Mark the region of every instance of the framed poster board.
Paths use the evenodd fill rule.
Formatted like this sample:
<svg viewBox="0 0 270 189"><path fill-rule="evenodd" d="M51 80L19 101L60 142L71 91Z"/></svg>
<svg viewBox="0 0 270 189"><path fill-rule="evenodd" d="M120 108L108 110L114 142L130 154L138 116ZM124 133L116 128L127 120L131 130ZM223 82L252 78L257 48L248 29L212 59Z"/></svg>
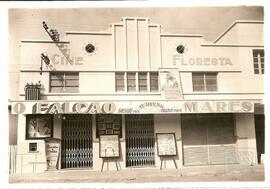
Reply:
<svg viewBox="0 0 270 189"><path fill-rule="evenodd" d="M122 115L121 115L102 114L98 115L97 116L96 122L97 128L96 132L96 136L98 139L100 135L119 135L120 139L122 136L122 129L121 124L122 126Z"/></svg>
<svg viewBox="0 0 270 189"><path fill-rule="evenodd" d="M119 157L120 155L120 146L119 135L100 135L99 140L99 154L100 158L106 158Z"/></svg>
<svg viewBox="0 0 270 189"><path fill-rule="evenodd" d="M156 134L157 142L157 148L158 156L175 156L177 155L177 151L176 142L175 133L158 133Z"/></svg>
<svg viewBox="0 0 270 189"><path fill-rule="evenodd" d="M51 138L53 133L52 128L53 123L52 122L53 120L51 115L27 115L26 120L26 139L35 139L33 140L42 139Z"/></svg>

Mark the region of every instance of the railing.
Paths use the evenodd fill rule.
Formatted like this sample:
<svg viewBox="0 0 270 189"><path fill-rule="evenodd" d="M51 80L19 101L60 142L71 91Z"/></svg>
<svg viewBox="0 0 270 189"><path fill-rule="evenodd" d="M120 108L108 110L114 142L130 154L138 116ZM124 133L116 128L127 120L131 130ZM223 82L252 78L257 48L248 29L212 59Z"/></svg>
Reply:
<svg viewBox="0 0 270 189"><path fill-rule="evenodd" d="M39 83L35 84L31 83L32 84L27 83L24 89L25 91L25 100L40 100L40 94L41 84Z"/></svg>

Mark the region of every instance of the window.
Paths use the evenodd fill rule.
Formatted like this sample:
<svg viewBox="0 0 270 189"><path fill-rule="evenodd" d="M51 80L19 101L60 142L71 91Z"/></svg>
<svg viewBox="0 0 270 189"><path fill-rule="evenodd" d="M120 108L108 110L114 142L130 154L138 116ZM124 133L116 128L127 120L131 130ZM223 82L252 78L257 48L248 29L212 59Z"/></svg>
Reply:
<svg viewBox="0 0 270 189"><path fill-rule="evenodd" d="M51 73L50 78L50 92L55 93L64 93L62 92L71 93L78 93L79 91L79 73L77 72L54 72L56 73Z"/></svg>
<svg viewBox="0 0 270 189"><path fill-rule="evenodd" d="M86 52L91 53L93 53L95 50L95 46L92 44L87 44L85 48Z"/></svg>
<svg viewBox="0 0 270 189"><path fill-rule="evenodd" d="M158 72L150 72L150 91L153 92L158 92Z"/></svg>
<svg viewBox="0 0 270 189"><path fill-rule="evenodd" d="M178 45L176 49L176 50L179 54L183 54L184 53L185 47L182 45Z"/></svg>
<svg viewBox="0 0 270 189"><path fill-rule="evenodd" d="M134 72L129 72L131 73L127 73L127 91L130 92L136 92L136 73Z"/></svg>
<svg viewBox="0 0 270 189"><path fill-rule="evenodd" d="M29 143L29 152L37 152L37 143Z"/></svg>
<svg viewBox="0 0 270 189"><path fill-rule="evenodd" d="M115 75L115 88L116 92L129 92L133 93L140 92L158 92L159 90L159 76L158 72L116 72Z"/></svg>
<svg viewBox="0 0 270 189"><path fill-rule="evenodd" d="M119 72L121 73L116 73L115 76L116 90L117 92L121 91L125 91L125 73L123 72Z"/></svg>
<svg viewBox="0 0 270 189"><path fill-rule="evenodd" d="M217 73L192 73L192 79L193 87L193 91L200 92L213 91L217 91Z"/></svg>
<svg viewBox="0 0 270 189"><path fill-rule="evenodd" d="M253 50L253 62L254 70L254 74L264 74L264 50L262 49L256 49L258 50Z"/></svg>
<svg viewBox="0 0 270 189"><path fill-rule="evenodd" d="M142 72L141 74L140 72L138 76L139 80L139 91L142 92L147 92L148 88L147 90L147 72Z"/></svg>

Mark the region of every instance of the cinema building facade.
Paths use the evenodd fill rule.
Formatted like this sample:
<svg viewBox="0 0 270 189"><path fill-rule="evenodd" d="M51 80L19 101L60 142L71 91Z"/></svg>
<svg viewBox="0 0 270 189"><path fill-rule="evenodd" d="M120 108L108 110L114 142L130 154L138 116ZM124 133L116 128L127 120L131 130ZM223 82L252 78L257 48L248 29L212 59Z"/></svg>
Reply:
<svg viewBox="0 0 270 189"><path fill-rule="evenodd" d="M259 163L261 154L264 154L264 60L263 21L236 21L213 42L205 42L202 35L194 34L174 34L163 31L160 25L154 24L147 18L124 17L119 23L112 23L107 31L97 32L67 31L65 37L60 39L51 38L47 26L43 26L49 35L47 40L21 40L20 73L20 99L12 102L12 114L18 114L17 156L16 167L17 173L44 172L46 168L45 138L60 138L60 144L58 169L82 168L100 170L101 166L99 139L101 135L118 135L120 143L120 155L116 160L122 169L145 167L159 169L161 160L157 150L156 133L173 133L175 137L176 151L174 158L178 168L189 166L239 164L254 165ZM174 168L173 161L168 161L165 168ZM115 169L114 162L109 162L109 169Z"/></svg>

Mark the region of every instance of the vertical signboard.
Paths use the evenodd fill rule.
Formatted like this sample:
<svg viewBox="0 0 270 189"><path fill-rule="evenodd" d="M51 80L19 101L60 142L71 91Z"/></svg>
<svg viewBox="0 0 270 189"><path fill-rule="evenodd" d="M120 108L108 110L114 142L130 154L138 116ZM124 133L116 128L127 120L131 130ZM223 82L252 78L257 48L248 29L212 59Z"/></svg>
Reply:
<svg viewBox="0 0 270 189"><path fill-rule="evenodd" d="M60 139L52 138L47 138L49 139L45 139L45 147L46 153L47 169L48 171L52 170L56 170L57 168L58 163L59 159L60 141Z"/></svg>

